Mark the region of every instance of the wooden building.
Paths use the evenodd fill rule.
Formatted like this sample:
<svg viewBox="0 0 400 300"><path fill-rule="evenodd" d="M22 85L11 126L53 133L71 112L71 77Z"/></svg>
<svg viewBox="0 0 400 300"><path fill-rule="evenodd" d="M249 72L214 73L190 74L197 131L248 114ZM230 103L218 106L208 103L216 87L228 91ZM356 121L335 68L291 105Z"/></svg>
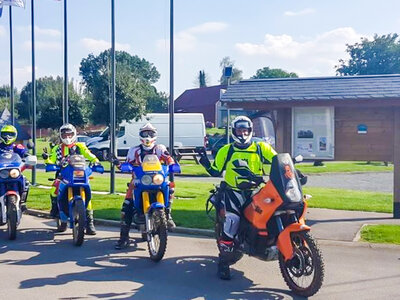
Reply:
<svg viewBox="0 0 400 300"><path fill-rule="evenodd" d="M394 218L400 218L400 75L373 75L369 76L359 76L281 79L245 80L233 85L228 86L227 91L221 97L221 101L228 109L241 108L248 110L268 111L272 115L275 128L276 149L280 152L288 152L293 155L302 154L306 159L341 160L367 160L390 161L394 163Z"/></svg>

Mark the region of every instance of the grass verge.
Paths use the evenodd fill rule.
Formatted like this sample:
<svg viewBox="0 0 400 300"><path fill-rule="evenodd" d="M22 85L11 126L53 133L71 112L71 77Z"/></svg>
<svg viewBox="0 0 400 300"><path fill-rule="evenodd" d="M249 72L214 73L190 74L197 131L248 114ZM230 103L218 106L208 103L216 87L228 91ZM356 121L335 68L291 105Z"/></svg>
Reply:
<svg viewBox="0 0 400 300"><path fill-rule="evenodd" d="M369 225L362 228L361 234L361 240L368 242L374 243L378 243L395 244L400 245L400 225Z"/></svg>

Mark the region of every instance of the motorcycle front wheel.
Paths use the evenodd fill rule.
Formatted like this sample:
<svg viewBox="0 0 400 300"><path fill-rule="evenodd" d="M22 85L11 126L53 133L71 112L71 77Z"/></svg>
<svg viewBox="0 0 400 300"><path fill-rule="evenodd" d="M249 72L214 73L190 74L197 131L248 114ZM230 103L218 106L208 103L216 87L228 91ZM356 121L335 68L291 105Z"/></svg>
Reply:
<svg viewBox="0 0 400 300"><path fill-rule="evenodd" d="M279 266L284 279L289 288L295 293L301 296L309 297L317 293L322 285L324 277L324 264L322 255L314 239L309 232L297 232L291 234L291 241L293 246L294 254L293 258L287 261L285 261L281 253L279 255Z"/></svg>
<svg viewBox="0 0 400 300"><path fill-rule="evenodd" d="M167 245L167 222L165 212L164 210L155 210L149 217L152 225L152 229L150 233L147 237L148 248L151 260L156 262L160 261L163 257L165 253Z"/></svg>
<svg viewBox="0 0 400 300"><path fill-rule="evenodd" d="M75 246L81 246L84 240L85 218L85 208L83 200L80 199L75 201L75 204L73 208L73 229L72 227L73 233L73 242Z"/></svg>
<svg viewBox="0 0 400 300"><path fill-rule="evenodd" d="M16 239L17 229L18 218L17 211L17 199L15 195L10 195L9 197L8 195L7 208L7 226L8 236L9 240L14 240Z"/></svg>

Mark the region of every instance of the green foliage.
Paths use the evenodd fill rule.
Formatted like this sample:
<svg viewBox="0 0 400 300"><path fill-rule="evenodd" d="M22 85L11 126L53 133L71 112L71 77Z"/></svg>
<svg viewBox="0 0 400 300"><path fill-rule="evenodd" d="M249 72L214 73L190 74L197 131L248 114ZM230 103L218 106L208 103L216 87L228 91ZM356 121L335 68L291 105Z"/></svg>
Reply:
<svg viewBox="0 0 400 300"><path fill-rule="evenodd" d="M148 96L146 103L146 112L151 113L164 113L168 112L168 100L169 98L167 94L162 92L158 93L157 92L155 88L154 87L154 92L152 95Z"/></svg>
<svg viewBox="0 0 400 300"><path fill-rule="evenodd" d="M133 56L126 52L122 51L116 51L116 91L117 113L117 123L126 120L139 119L148 109L151 110L152 103L149 108L147 108L147 100L151 98L150 102L156 98L157 93L155 89L152 85L159 79L160 75L154 66L149 62L136 56ZM83 79L92 109L91 114L91 120L96 124L108 124L110 120L109 111L109 106L111 95L111 76L110 65L111 61L110 50L106 50L97 56L91 54L86 58L81 61L80 74ZM159 103L160 99L156 99L156 103ZM161 94L160 98L164 97Z"/></svg>
<svg viewBox="0 0 400 300"><path fill-rule="evenodd" d="M347 45L347 49L346 52L350 55L350 59L347 61L341 59L338 66L336 66L336 72L340 75L361 75L384 74L396 74L400 73L400 43L398 34L389 34L380 36L375 35L373 40L371 41L366 38L361 38L361 42L351 45Z"/></svg>
<svg viewBox="0 0 400 300"><path fill-rule="evenodd" d="M228 80L226 77L225 78L223 73L225 67L229 67L229 66L233 67L232 72L232 77L230 78L230 82L238 81L242 79L242 70L240 70L234 67L234 61L232 61L230 57L225 57L221 60L220 64L221 72L222 72L220 80L220 82L223 86L224 85L228 84Z"/></svg>
<svg viewBox="0 0 400 300"><path fill-rule="evenodd" d="M254 79L271 78L298 78L298 76L296 73L292 72L287 72L283 70L278 68L276 69L272 69L268 67L265 67L257 70L255 75L250 78Z"/></svg>
<svg viewBox="0 0 400 300"><path fill-rule="evenodd" d="M36 81L37 101L37 128L58 128L63 124L62 117L63 85L63 78L59 77L46 77L40 78ZM69 107L69 122L77 126L82 126L86 124L86 120L84 117L85 108L82 98L75 90L72 81L68 85ZM30 120L31 116L32 94L31 96L32 83L28 82L22 89L19 103L16 106L21 117L26 120Z"/></svg>
<svg viewBox="0 0 400 300"><path fill-rule="evenodd" d="M7 107L10 111L11 106L10 99L10 90L11 90L9 85L4 85L0 86L0 113ZM14 100L16 105L18 104L19 98L20 96L17 89L15 87L14 92ZM18 117L19 115L17 112L15 116Z"/></svg>

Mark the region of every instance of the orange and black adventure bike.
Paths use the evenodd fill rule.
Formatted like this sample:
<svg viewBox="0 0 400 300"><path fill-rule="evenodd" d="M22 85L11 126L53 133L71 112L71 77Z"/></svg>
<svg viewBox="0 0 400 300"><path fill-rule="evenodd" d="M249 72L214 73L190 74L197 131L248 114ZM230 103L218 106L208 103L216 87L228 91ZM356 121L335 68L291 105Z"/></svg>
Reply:
<svg viewBox="0 0 400 300"><path fill-rule="evenodd" d="M280 269L284 279L289 288L298 295L308 297L314 295L321 287L324 277L324 262L318 245L310 233L310 227L305 224L305 215L307 206L301 186L306 180L300 179L294 167L291 156L286 153L275 155L272 162L269 180L265 183L262 177L251 172L246 162L242 160L233 161L234 171L238 174L236 178L238 186L246 200L242 213L239 229L234 241L234 248L237 254L236 259L233 263L241 258L244 253L265 261L278 260ZM212 205L216 208L215 228L217 240L221 238L225 210L220 199L227 196L226 189L230 189L227 185L222 184L213 191L207 203L207 212L211 213Z"/></svg>

